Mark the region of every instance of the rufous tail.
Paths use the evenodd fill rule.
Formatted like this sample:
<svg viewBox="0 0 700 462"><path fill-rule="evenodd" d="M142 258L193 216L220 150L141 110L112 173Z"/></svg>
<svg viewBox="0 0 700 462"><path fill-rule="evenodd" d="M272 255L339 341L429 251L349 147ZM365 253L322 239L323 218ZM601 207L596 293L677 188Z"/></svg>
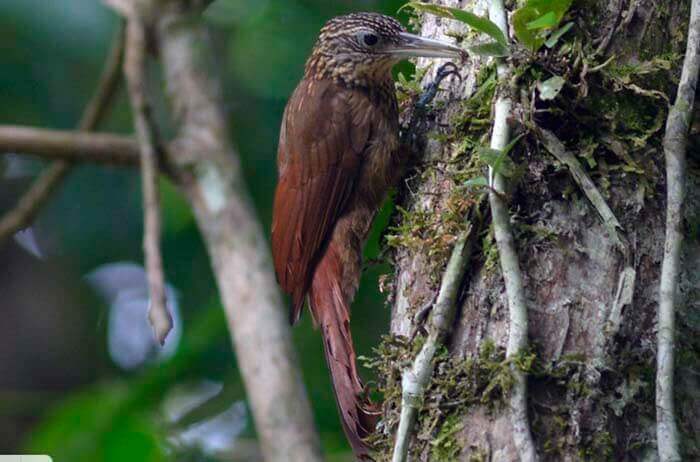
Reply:
<svg viewBox="0 0 700 462"><path fill-rule="evenodd" d="M377 419L377 414L364 395L364 388L357 370L355 353L349 325L349 304L345 299L340 283L342 270L328 253L320 262L316 270L309 295L310 307L315 322L321 329L323 338L325 355L332 379L336 400L345 433L356 457L365 460L370 459L369 454L370 447L362 440L374 431Z"/></svg>

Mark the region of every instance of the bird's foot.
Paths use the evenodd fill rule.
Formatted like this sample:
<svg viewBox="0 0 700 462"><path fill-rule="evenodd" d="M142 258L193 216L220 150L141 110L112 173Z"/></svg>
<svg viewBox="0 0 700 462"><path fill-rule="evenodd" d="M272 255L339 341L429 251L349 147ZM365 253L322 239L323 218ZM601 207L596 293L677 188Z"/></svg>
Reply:
<svg viewBox="0 0 700 462"><path fill-rule="evenodd" d="M451 62L447 62L439 67L434 80L426 85L423 90L423 93L415 104L415 108L419 110L424 110L428 104L430 104L437 94L440 88L439 87L442 81L450 75L455 75L461 82L461 76L459 73L457 65Z"/></svg>
<svg viewBox="0 0 700 462"><path fill-rule="evenodd" d="M417 148L417 136L418 128L427 111L427 107L433 100L440 89L441 82L449 76L454 74L461 82L461 76L459 73L457 65L451 62L447 62L439 67L436 73L435 79L423 87L423 92L414 104L405 128L401 129L401 144L410 152L416 152Z"/></svg>

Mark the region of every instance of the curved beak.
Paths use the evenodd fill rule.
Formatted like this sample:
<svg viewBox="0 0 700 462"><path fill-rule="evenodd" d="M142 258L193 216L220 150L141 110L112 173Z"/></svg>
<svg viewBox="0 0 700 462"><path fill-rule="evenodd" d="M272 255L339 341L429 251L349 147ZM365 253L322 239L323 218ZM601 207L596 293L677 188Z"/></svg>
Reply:
<svg viewBox="0 0 700 462"><path fill-rule="evenodd" d="M451 44L434 39L424 38L414 34L401 32L399 42L388 47L386 52L398 58L421 57L461 58L465 56L466 52L460 48Z"/></svg>

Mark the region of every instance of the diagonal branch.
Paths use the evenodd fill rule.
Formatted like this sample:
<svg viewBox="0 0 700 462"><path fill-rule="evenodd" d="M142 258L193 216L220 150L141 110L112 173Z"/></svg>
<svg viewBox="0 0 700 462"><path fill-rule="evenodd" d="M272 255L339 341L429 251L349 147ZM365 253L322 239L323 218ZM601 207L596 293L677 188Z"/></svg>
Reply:
<svg viewBox="0 0 700 462"><path fill-rule="evenodd" d="M567 151L565 146L551 131L544 129L538 129L537 131L544 146L555 158L566 165L569 169L574 179L599 214L610 234L618 246L623 247L624 245L618 231L622 227L595 184L576 158L571 152Z"/></svg>
<svg viewBox="0 0 700 462"><path fill-rule="evenodd" d="M686 187L686 157L687 139L695 96L700 64L700 0L692 0L686 52L676 99L669 112L663 144L665 153L667 184L667 206L665 243L659 291L659 307L657 337L656 410L658 454L661 462L680 461L679 438L673 400L674 382L675 301L679 281L681 248L683 237L683 204Z"/></svg>
<svg viewBox="0 0 700 462"><path fill-rule="evenodd" d="M28 190L22 195L13 208L5 213L0 220L0 243L4 241L18 232L31 224L39 211L45 204L68 173L70 169L70 165L67 161L59 160L54 162L41 172L40 176L36 178Z"/></svg>
<svg viewBox="0 0 700 462"><path fill-rule="evenodd" d="M490 190L489 195L494 231L508 300L509 322L509 334L506 354L509 358L527 349L528 343L528 315L518 257L510 224L509 212L503 197L505 190L505 181L502 175L489 167ZM511 364L511 370L514 377L514 383L510 398L511 422L515 446L522 462L530 462L538 460L527 415L527 385L525 373L518 369L515 364ZM507 95L499 94L496 100L494 110L494 120L490 148L501 151L508 145L510 134L508 121L511 111L512 101ZM507 36L508 28L506 11L502 0L491 0L489 4L489 17L502 31ZM507 82L512 69L502 60L497 61L497 74L500 82Z"/></svg>
<svg viewBox="0 0 700 462"><path fill-rule="evenodd" d="M161 228L158 189L158 173L157 138L155 124L150 118L150 109L147 99L146 90L146 28L140 17L134 14L128 19L126 37L126 51L124 65L124 70L127 80L133 115L135 130L140 147L142 187L144 215L144 230L143 245L150 296L149 319L157 339L162 346L173 325L173 320L167 308L162 258L160 250L160 238Z"/></svg>
<svg viewBox="0 0 700 462"><path fill-rule="evenodd" d="M68 160L62 159L53 162L50 166L45 169L18 201L15 207L0 218L0 242L29 225L70 171L72 165ZM121 66L124 37L123 25L120 25L114 39L109 53L106 59L97 89L85 110L78 127L82 131L90 131L95 129L103 119L116 93L118 87L120 66Z"/></svg>
<svg viewBox="0 0 700 462"><path fill-rule="evenodd" d="M535 129L544 147L558 160L568 167L574 179L598 213L608 231L609 235L624 257L625 264L619 276L616 295L605 320L605 329L600 333L604 334L598 337L597 348L602 353L607 339L613 338L620 329L622 307L632 303L636 274L632 260L631 250L626 237L622 231L622 227L595 184L572 153L566 150L565 146L553 132L537 127Z"/></svg>
<svg viewBox="0 0 700 462"><path fill-rule="evenodd" d="M412 366L404 371L402 377L402 394L400 419L393 450L392 462L403 462L407 460L409 442L416 419L418 411L421 407L424 393L432 377L434 365L433 359L438 349L443 343L456 315L458 292L465 274L467 262L471 253L473 238L472 228L469 227L459 235L454 247L443 276L437 299L431 311L428 329L428 337L413 362Z"/></svg>

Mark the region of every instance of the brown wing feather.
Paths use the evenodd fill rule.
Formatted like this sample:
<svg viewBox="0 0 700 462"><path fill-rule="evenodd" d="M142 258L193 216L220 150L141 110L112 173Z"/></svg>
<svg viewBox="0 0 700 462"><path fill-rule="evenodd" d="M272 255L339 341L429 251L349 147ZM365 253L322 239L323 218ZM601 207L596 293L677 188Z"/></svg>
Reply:
<svg viewBox="0 0 700 462"><path fill-rule="evenodd" d="M330 81L302 80L288 102L283 119L278 152L279 178L274 200L272 234L272 246L275 269L280 286L292 297L290 320L294 324L299 318L305 297L308 291L317 261L328 238L352 191L362 160L362 155L370 136L372 118L369 112L360 114L349 105L353 90L345 89Z"/></svg>

